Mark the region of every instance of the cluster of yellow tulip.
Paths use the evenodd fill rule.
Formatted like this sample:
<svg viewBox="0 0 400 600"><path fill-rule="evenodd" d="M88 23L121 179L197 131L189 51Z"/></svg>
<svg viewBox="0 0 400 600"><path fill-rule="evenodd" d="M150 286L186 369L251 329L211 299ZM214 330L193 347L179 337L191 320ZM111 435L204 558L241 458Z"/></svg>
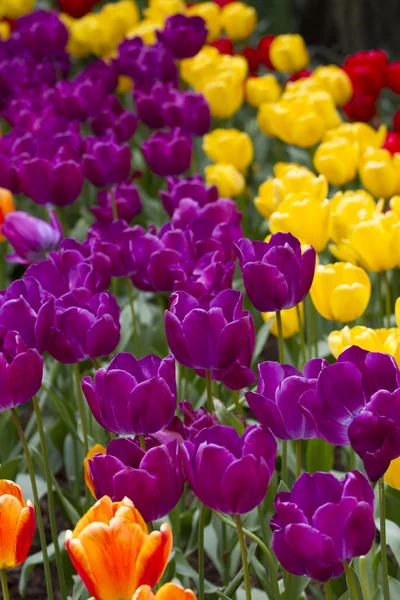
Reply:
<svg viewBox="0 0 400 600"><path fill-rule="evenodd" d="M0 5L0 20L5 19L13 20L21 17L31 12L33 9L36 0L1 0ZM0 39L6 39L2 37L5 28L0 33Z"/></svg>

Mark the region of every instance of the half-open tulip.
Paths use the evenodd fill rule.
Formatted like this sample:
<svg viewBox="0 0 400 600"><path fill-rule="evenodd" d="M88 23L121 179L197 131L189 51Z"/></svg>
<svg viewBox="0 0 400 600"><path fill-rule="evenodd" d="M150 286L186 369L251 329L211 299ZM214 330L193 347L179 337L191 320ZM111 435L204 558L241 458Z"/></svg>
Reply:
<svg viewBox="0 0 400 600"><path fill-rule="evenodd" d="M163 524L160 531L154 531L149 534L145 522L130 500L126 499L113 503L108 496L103 496L80 520L73 531L66 531L65 545L74 566L89 592L97 600L130 600L138 588L143 585L154 587L164 572L172 547L172 534L169 524Z"/></svg>
<svg viewBox="0 0 400 600"><path fill-rule="evenodd" d="M328 65L326 66L320 66L315 69L313 73L312 78L323 84L324 87L333 98L334 101L337 106L342 106L348 102L351 98L353 93L353 87L350 79L346 72L340 67L336 65Z"/></svg>
<svg viewBox="0 0 400 600"><path fill-rule="evenodd" d="M355 179L357 171L359 156L359 152L357 144L350 142L344 138L335 138L335 139L323 142L319 145L315 153L314 160L314 165L317 171L325 176L328 182L336 186L341 186Z"/></svg>
<svg viewBox="0 0 400 600"><path fill-rule="evenodd" d="M375 198L386 198L400 192L400 154L391 155L389 151L385 149L371 149L365 151L361 159L359 171L362 184Z"/></svg>
<svg viewBox="0 0 400 600"><path fill-rule="evenodd" d="M22 564L26 559L32 543L36 526L36 522L34 508L32 504L29 500L25 503L21 488L16 484L8 480L0 480L0 570L12 568Z"/></svg>
<svg viewBox="0 0 400 600"><path fill-rule="evenodd" d="M205 153L213 162L217 163L233 165L237 169L242 172L246 172L253 159L253 145L250 137L248 134L237 129L215 129L211 132L203 137L203 149Z"/></svg>
<svg viewBox="0 0 400 600"><path fill-rule="evenodd" d="M173 583L168 583L164 585L154 594L149 586L142 586L137 590L132 599L133 600L196 600L196 596L191 590L185 589Z"/></svg>
<svg viewBox="0 0 400 600"><path fill-rule="evenodd" d="M300 35L296 34L294 35L289 34L285 35L279 35L275 37L270 46L270 58L273 65L276 70L283 72L295 73L305 68L309 62L309 57L304 40Z"/></svg>

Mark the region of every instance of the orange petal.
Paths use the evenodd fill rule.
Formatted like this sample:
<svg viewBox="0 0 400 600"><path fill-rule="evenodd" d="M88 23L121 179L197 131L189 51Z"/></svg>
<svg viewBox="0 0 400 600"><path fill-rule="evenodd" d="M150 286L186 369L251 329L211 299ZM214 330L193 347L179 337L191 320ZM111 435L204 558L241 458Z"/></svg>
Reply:
<svg viewBox="0 0 400 600"><path fill-rule="evenodd" d="M92 523L99 522L103 523L108 524L114 515L113 504L111 498L107 496L104 496L92 507L88 510L85 514L78 522L73 532L73 538L78 537L81 532L89 525Z"/></svg>
<svg viewBox="0 0 400 600"><path fill-rule="evenodd" d="M99 444L95 444L89 451L86 456L84 460L84 474L85 482L93 497L97 497L95 495L94 487L90 472L89 464L89 460L93 458L97 454L106 454L106 448Z"/></svg>
<svg viewBox="0 0 400 600"><path fill-rule="evenodd" d="M131 500L125 497L115 513L115 516L123 520L128 524L138 524L141 528L143 532L147 534L148 530L147 525L143 518L141 514L135 507Z"/></svg>
<svg viewBox="0 0 400 600"><path fill-rule="evenodd" d="M150 587L146 585L141 585L135 593L132 599L133 600L154 600L154 596Z"/></svg>
<svg viewBox="0 0 400 600"><path fill-rule="evenodd" d="M185 590L180 586L173 583L167 583L161 587L155 595L154 600L197 600L195 594L190 590ZM143 600L147 600L145 596Z"/></svg>
<svg viewBox="0 0 400 600"><path fill-rule="evenodd" d="M8 494L5 494L0 497L0 569L5 569L14 567L17 563L16 558L16 539L19 519L22 509L21 505L18 499L13 496Z"/></svg>
<svg viewBox="0 0 400 600"><path fill-rule="evenodd" d="M152 588L160 579L166 567L172 548L173 539L171 529L168 523L164 523L161 527L160 532L154 531L148 536L139 556L137 566L137 588L141 585L146 584Z"/></svg>
<svg viewBox="0 0 400 600"><path fill-rule="evenodd" d="M90 565L79 539L72 539L72 531L66 531L65 546L71 560L76 571L86 587L90 595L97 598L96 594L97 592L94 584L94 580Z"/></svg>
<svg viewBox="0 0 400 600"><path fill-rule="evenodd" d="M25 561L30 549L35 534L36 524L35 512L32 504L29 500L27 506L22 509L18 523L16 537L16 565L22 564Z"/></svg>
<svg viewBox="0 0 400 600"><path fill-rule="evenodd" d="M23 496L21 488L17 484L10 480L2 479L0 482L0 496L6 494L11 495L18 499L22 507L26 506Z"/></svg>

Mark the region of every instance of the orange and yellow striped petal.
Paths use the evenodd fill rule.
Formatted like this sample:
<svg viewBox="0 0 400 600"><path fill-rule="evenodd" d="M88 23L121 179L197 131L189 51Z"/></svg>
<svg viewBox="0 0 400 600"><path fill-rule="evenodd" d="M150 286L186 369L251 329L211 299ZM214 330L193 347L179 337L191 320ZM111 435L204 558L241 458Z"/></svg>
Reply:
<svg viewBox="0 0 400 600"><path fill-rule="evenodd" d="M138 559L137 570L137 588L141 585L148 585L152 588L159 581L167 565L168 559L172 549L173 538L171 529L168 523L164 523L161 527L160 531L153 531L147 538L143 546Z"/></svg>

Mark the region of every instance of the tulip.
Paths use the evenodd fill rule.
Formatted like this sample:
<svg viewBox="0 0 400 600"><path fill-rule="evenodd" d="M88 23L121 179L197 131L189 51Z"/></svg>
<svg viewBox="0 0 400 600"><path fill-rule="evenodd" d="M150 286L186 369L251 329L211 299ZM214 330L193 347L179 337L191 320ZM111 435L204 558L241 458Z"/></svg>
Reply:
<svg viewBox="0 0 400 600"><path fill-rule="evenodd" d="M384 476L384 480L386 484L395 489L400 490L400 457L399 457L391 461L390 465Z"/></svg>
<svg viewBox="0 0 400 600"><path fill-rule="evenodd" d="M271 61L270 54L270 48L275 37L274 35L265 35L259 40L257 47L257 51L258 59L259 63L271 70L274 70L274 67Z"/></svg>
<svg viewBox="0 0 400 600"><path fill-rule="evenodd" d="M75 19L79 19L91 11L93 7L97 4L98 0L58 0L58 5L61 12L67 14Z"/></svg>
<svg viewBox="0 0 400 600"><path fill-rule="evenodd" d="M256 309L262 312L277 311L294 307L304 299L310 288L314 274L316 259L314 248L309 248L302 255L300 242L292 234L280 233L271 236L269 243L257 241L253 242L244 238L237 243L239 262L247 295Z"/></svg>
<svg viewBox="0 0 400 600"><path fill-rule="evenodd" d="M234 53L234 49L233 44L231 40L227 38L221 38L211 42L210 46L215 47L218 51L218 52L222 54L233 55Z"/></svg>
<svg viewBox="0 0 400 600"><path fill-rule="evenodd" d="M205 99L202 94L187 92L182 92L176 96L175 103L170 105L164 105L164 116L166 125L173 127L180 127L184 132L194 136L201 136L206 134L210 130L211 122L211 114L210 109Z"/></svg>
<svg viewBox="0 0 400 600"><path fill-rule="evenodd" d="M98 206L93 206L90 210L96 217L97 221L103 224L109 224L114 220L113 211L113 202L115 202L115 207L118 219L121 219L128 223L141 212L142 204L138 188L130 182L124 182L110 190L103 190L99 191L97 196Z"/></svg>
<svg viewBox="0 0 400 600"><path fill-rule="evenodd" d="M141 586L135 593L132 600L197 600L195 594L191 590L183 588L173 583L164 584L154 595L149 586Z"/></svg>
<svg viewBox="0 0 400 600"><path fill-rule="evenodd" d="M186 14L189 16L197 16L202 18L205 22L206 28L208 32L207 41L209 43L214 41L219 37L221 30L221 24L220 9L218 5L212 2L201 2L192 4L186 8Z"/></svg>
<svg viewBox="0 0 400 600"><path fill-rule="evenodd" d="M369 51L362 51L346 57L343 68L350 77L354 89L364 94L370 94L376 98L379 94L386 83L388 67L388 59L385 53L381 50L371 50Z"/></svg>
<svg viewBox="0 0 400 600"><path fill-rule="evenodd" d="M274 166L274 173L275 177L266 181L259 187L258 196L254 199L254 203L257 209L265 218L269 218L273 212L277 209L282 201L290 194L300 192L308 193L313 196L322 201L327 197L328 191L328 185L325 177L321 175L317 177L307 168L293 163L276 163Z"/></svg>
<svg viewBox="0 0 400 600"><path fill-rule="evenodd" d="M400 155L391 156L390 151L383 149L369 149L362 155L360 166L360 176L362 184L371 194L377 198L386 198L400 192Z"/></svg>
<svg viewBox="0 0 400 600"><path fill-rule="evenodd" d="M369 302L371 294L371 283L367 274L361 267L357 267L349 263L338 262L338 263L317 266L310 292L314 306L322 317L328 320L333 320L341 322L350 322L361 316L365 311Z"/></svg>
<svg viewBox="0 0 400 600"><path fill-rule="evenodd" d="M207 185L216 186L220 197L230 198L239 196L245 191L245 180L241 172L237 170L234 166L228 164L218 163L213 165L209 165L205 167L205 177Z"/></svg>
<svg viewBox="0 0 400 600"><path fill-rule="evenodd" d="M329 473L317 472L312 474L303 473L295 483L291 492L279 492L274 501L275 512L270 523L273 533L272 548L284 569L297 576L305 575L322 582L338 577L343 573L343 562L368 553L372 546L375 536L374 509L374 493L365 476L359 471L351 471L341 481Z"/></svg>
<svg viewBox="0 0 400 600"><path fill-rule="evenodd" d="M166 567L172 547L172 533L168 524L163 524L160 531L154 531L148 534L146 525L139 512L128 499L113 503L109 497L105 496L94 505L79 521L73 532L67 530L65 538L65 546L75 568L92 596L99 600L131 600L132 596L141 585L148 585L152 588L160 579Z"/></svg>
<svg viewBox="0 0 400 600"><path fill-rule="evenodd" d="M165 325L167 338L169 346L176 359L185 366L196 370L202 377L206 377L206 371L210 372L212 378L223 382L228 387L235 390L244 388L251 383L255 377L249 367L254 346L254 324L250 314L242 309L242 293L227 288L214 297L210 296L198 299L183 291L176 291L171 298L170 310L165 312ZM199 346L196 341L200 333L207 342ZM218 322L213 316L218 315Z"/></svg>
<svg viewBox="0 0 400 600"><path fill-rule="evenodd" d="M302 373L293 367L269 361L258 364L258 381L257 392L250 391L245 394L249 405L255 416L264 426L269 428L276 437L285 440L292 439L296 440L303 439L311 439L317 437L315 429L307 420L301 410L299 403L300 398L307 390L315 389L319 373L328 365L327 361L320 359L312 359L305 364Z"/></svg>
<svg viewBox="0 0 400 600"><path fill-rule="evenodd" d="M281 311L282 329L282 337L285 339L289 338L299 333L300 329L304 324L304 308L303 303L298 305L300 313L300 321L299 323L298 311L296 307ZM276 312L266 312L261 314L265 322L272 321L269 332L276 337L278 337L278 329L276 316Z"/></svg>
<svg viewBox="0 0 400 600"><path fill-rule="evenodd" d="M272 42L270 46L270 59L275 69L282 72L295 73L305 68L309 63L309 57L304 40L300 35L296 34L294 35L288 34L286 35L277 35Z"/></svg>
<svg viewBox="0 0 400 600"><path fill-rule="evenodd" d="M236 129L215 129L211 132L203 137L203 149L208 158L216 163L232 165L238 170L244 173L246 172L253 159L254 153L253 146L249 135Z"/></svg>
<svg viewBox="0 0 400 600"><path fill-rule="evenodd" d="M330 199L330 237L338 244L343 240L349 240L352 228L355 225L373 217L374 213L378 210L377 206L372 196L364 190L351 190L344 192L338 192Z"/></svg>
<svg viewBox="0 0 400 600"><path fill-rule="evenodd" d="M366 123L374 118L377 113L377 99L375 95L361 93L359 90L355 89L351 100L343 106L343 111L349 120Z"/></svg>
<svg viewBox="0 0 400 600"><path fill-rule="evenodd" d="M91 122L91 126L95 135L100 137L109 134L114 134L116 139L120 143L127 142L132 136L136 130L138 123L138 118L134 113L124 110L116 96L110 96L104 103L99 114L92 118Z"/></svg>
<svg viewBox="0 0 400 600"><path fill-rule="evenodd" d="M190 168L193 148L192 142L190 137L178 128L175 128L169 131L162 131L152 134L142 145L142 150L145 158L151 170L162 177L174 175L179 175Z"/></svg>
<svg viewBox="0 0 400 600"><path fill-rule="evenodd" d="M322 83L325 88L332 97L336 105L341 107L349 101L350 101L353 93L353 89L351 81L347 73L340 67L336 65L329 65L325 66L320 66L315 69L312 76L313 78Z"/></svg>
<svg viewBox="0 0 400 600"><path fill-rule="evenodd" d="M115 502L125 497L130 499L146 521L150 522L166 515L175 507L183 493L184 478L180 445L174 440L167 443L152 447L146 452L142 449L132 440L128 438L121 438L110 441L106 454L97 454L89 462L91 477L94 485L95 493L98 498L106 494L112 497Z"/></svg>
<svg viewBox="0 0 400 600"><path fill-rule="evenodd" d="M23 563L26 559L34 537L36 526L35 512L33 505L29 499L25 504L21 488L13 482L8 480L2 479L0 482L0 511L1 515L0 536L0 570L13 568Z"/></svg>
<svg viewBox="0 0 400 600"><path fill-rule="evenodd" d="M10 38L11 32L11 27L9 22L7 21L0 21L0 40L2 41L6 41Z"/></svg>
<svg viewBox="0 0 400 600"><path fill-rule="evenodd" d="M215 78L202 83L200 91L204 96L209 104L212 116L219 119L229 119L239 110L243 103L244 95L242 83L237 81L236 77L231 74L222 74Z"/></svg>
<svg viewBox="0 0 400 600"><path fill-rule="evenodd" d="M368 352L356 346L352 346L341 354L335 364L326 366L320 373L315 387L304 392L299 401L301 408L307 419L317 431L318 436L332 444L339 445L353 443L351 439L350 430L357 416L363 412L375 398L381 397L382 391L387 402L390 395L398 389L399 371L394 359L388 355L377 352ZM374 433L379 435L379 426ZM360 449L357 445L356 452ZM365 451L368 447L364 445Z"/></svg>
<svg viewBox="0 0 400 600"><path fill-rule="evenodd" d="M109 355L116 347L120 340L119 306L114 296L105 292L93 295L83 288L68 293L56 300L54 308L54 324L51 330L47 349L55 359L65 364L71 364L90 359L98 358Z"/></svg>
<svg viewBox="0 0 400 600"><path fill-rule="evenodd" d="M110 140L93 138L86 138L86 150L83 156L85 174L91 183L97 187L102 187L119 184L128 178L131 164L131 153L128 145L119 145L111 139Z"/></svg>
<svg viewBox="0 0 400 600"><path fill-rule="evenodd" d="M328 241L329 233L329 215L330 211L329 200L320 200L307 193L295 193L290 195L280 203L276 211L271 215L269 223L271 233L283 232L290 233L300 239L302 243L312 245L317 252L322 252L325 248ZM318 227L315 227L315 223L318 223Z"/></svg>
<svg viewBox="0 0 400 600"><path fill-rule="evenodd" d="M106 454L106 448L100 444L96 444L90 448L84 459L84 475L85 483L91 494L95 498L96 498L93 481L91 476L89 462L96 454Z"/></svg>
<svg viewBox="0 0 400 600"><path fill-rule="evenodd" d="M338 331L332 331L328 337L328 343L329 349L333 356L336 358L343 352L354 345L366 350L376 352L384 352L384 343L387 335L382 337L381 332L383 330L374 330L365 326L357 326L350 328L347 326Z"/></svg>
<svg viewBox="0 0 400 600"><path fill-rule="evenodd" d="M232 41L241 41L248 38L253 32L257 23L257 14L254 8L241 2L232 2L223 7L221 14L221 24L227 35Z"/></svg>
<svg viewBox="0 0 400 600"><path fill-rule="evenodd" d="M18 19L23 16L32 12L35 4L34 0L5 0L5 1L0 8L0 19L8 19L13 20Z"/></svg>
<svg viewBox="0 0 400 600"><path fill-rule="evenodd" d="M188 198L192 199L201 207L209 203L215 202L218 198L218 191L215 185L208 187L206 186L199 175L195 175L185 179L179 179L175 177L167 177L167 191L160 191L160 195L164 208L171 218L174 212L179 206L181 200Z"/></svg>
<svg viewBox="0 0 400 600"><path fill-rule="evenodd" d="M196 55L205 43L208 34L204 19L199 16L188 17L182 14L175 14L167 18L163 30L157 34L158 39L170 50L175 59L181 59L190 58Z"/></svg>
<svg viewBox="0 0 400 600"><path fill-rule="evenodd" d="M62 238L62 231L61 226L54 212L50 210L50 223L37 218L21 211L14 211L6 216L4 223L1 229L3 235L14 248L15 253L6 257L8 261L23 264L29 264L37 262L46 257L48 252L57 250Z"/></svg>
<svg viewBox="0 0 400 600"><path fill-rule="evenodd" d="M175 361L170 354L164 360L152 355L136 360L130 353L118 353L106 369L96 370L94 383L89 375L82 380L82 389L91 410L96 419L106 430L121 434L148 434L155 433L167 426L174 416L176 403ZM112 404L112 411L107 410Z"/></svg>
<svg viewBox="0 0 400 600"><path fill-rule="evenodd" d="M160 42L146 46L137 36L132 39L125 39L119 47L118 69L120 75L126 75L133 79L135 88L148 85L156 79L165 84L171 83L172 85L177 86L178 73L176 64L169 50Z"/></svg>
<svg viewBox="0 0 400 600"><path fill-rule="evenodd" d="M149 7L145 9L144 13L146 18L159 22L164 23L168 17L176 14L185 12L185 3L181 0L150 0Z"/></svg>
<svg viewBox="0 0 400 600"><path fill-rule="evenodd" d="M326 177L329 183L339 187L355 179L357 172L359 153L357 145L347 141L346 139L337 138L320 144L317 149L314 156L314 165L317 171Z"/></svg>
<svg viewBox="0 0 400 600"><path fill-rule="evenodd" d="M348 139L348 142L357 143L361 152L362 152L372 147L377 149L381 147L385 140L387 131L386 126L382 125L377 130L365 123L359 123L341 123L338 127L327 131L324 136L324 142L338 137Z"/></svg>
<svg viewBox="0 0 400 600"><path fill-rule="evenodd" d="M14 26L14 32L17 34L20 44L31 52L37 60L48 60L62 56L65 50L68 39L68 32L65 26L59 18L55 11L37 10L23 16L18 12L21 10L21 4L27 6L31 6L31 0L11 0L9 4L14 14L8 14L9 18L17 20Z"/></svg>
<svg viewBox="0 0 400 600"><path fill-rule="evenodd" d="M281 87L274 75L268 74L261 77L250 77L246 80L245 87L245 91L246 101L252 106L258 108L261 104L265 103L278 102L282 92Z"/></svg>
<svg viewBox="0 0 400 600"><path fill-rule="evenodd" d="M190 484L195 494L203 504L214 510L230 514L242 514L253 510L264 499L271 478L275 469L275 462L277 446L275 439L269 430L259 426L252 426L247 429L242 437L231 427L217 425L200 431L193 442L185 442L183 446L184 463L187 476Z"/></svg>

